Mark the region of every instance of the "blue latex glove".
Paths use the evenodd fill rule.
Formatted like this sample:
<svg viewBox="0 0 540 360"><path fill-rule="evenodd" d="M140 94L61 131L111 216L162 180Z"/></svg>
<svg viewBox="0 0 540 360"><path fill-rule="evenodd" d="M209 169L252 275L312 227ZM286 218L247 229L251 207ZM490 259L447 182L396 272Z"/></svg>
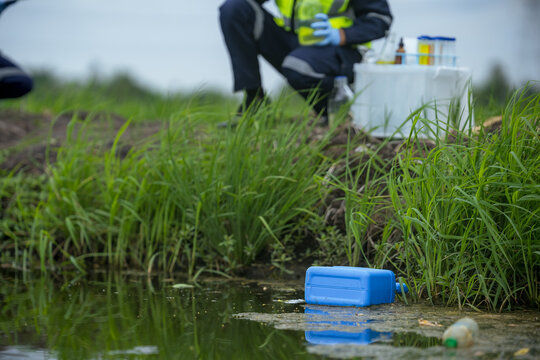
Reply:
<svg viewBox="0 0 540 360"><path fill-rule="evenodd" d="M319 21L311 24L311 28L315 30L313 34L315 36L320 37L323 39L314 45L320 46L335 45L340 45L341 37L340 30L332 27L330 23L326 14L320 13L315 15L315 18L321 21Z"/></svg>

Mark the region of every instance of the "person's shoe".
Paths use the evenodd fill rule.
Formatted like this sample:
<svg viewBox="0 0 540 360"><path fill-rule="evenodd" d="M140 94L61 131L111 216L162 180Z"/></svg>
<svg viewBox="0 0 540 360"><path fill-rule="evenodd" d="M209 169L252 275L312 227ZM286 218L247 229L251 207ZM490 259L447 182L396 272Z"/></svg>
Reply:
<svg viewBox="0 0 540 360"><path fill-rule="evenodd" d="M235 128L238 124L238 118L242 117L247 112L254 114L264 105L270 102L269 98L265 95L262 88L257 88L255 89L251 89L245 90L245 94L243 102L239 106L236 112L235 118L229 121L221 122L217 124L218 128Z"/></svg>
<svg viewBox="0 0 540 360"><path fill-rule="evenodd" d="M268 98L265 94L263 88L255 88L257 89L246 90L244 100L239 106L237 110L237 115L241 117L244 113L249 112L254 113L258 111L261 107L269 102Z"/></svg>
<svg viewBox="0 0 540 360"><path fill-rule="evenodd" d="M229 128L232 129L236 128L239 122L237 118L235 118L229 121L219 122L217 125L218 128L221 129Z"/></svg>
<svg viewBox="0 0 540 360"><path fill-rule="evenodd" d="M319 127L328 127L329 123L328 118L327 116L321 116L317 122L316 126Z"/></svg>

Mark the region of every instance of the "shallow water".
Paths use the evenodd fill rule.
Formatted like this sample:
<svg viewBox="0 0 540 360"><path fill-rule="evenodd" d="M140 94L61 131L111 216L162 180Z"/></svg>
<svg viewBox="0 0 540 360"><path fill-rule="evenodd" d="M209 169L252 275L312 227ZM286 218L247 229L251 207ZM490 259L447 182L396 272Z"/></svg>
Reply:
<svg viewBox="0 0 540 360"><path fill-rule="evenodd" d="M365 358L495 359L504 358L534 359L540 357L540 312L524 311L502 314L461 312L456 309L399 303L363 308L311 306L302 303L304 284L297 282L208 279L194 287L173 285L185 282L178 278L148 278L144 276L97 275L65 282L45 277L28 279L0 272L0 359L163 359L198 358L286 359ZM442 347L440 338L446 326L466 314L476 319L480 327L480 337L473 347L463 350L448 350Z"/></svg>

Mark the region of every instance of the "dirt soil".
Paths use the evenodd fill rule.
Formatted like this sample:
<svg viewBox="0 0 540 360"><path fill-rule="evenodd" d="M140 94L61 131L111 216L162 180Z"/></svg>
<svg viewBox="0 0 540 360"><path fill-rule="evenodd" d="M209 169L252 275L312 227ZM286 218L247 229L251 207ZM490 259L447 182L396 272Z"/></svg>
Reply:
<svg viewBox="0 0 540 360"><path fill-rule="evenodd" d="M118 115L109 113L89 113L85 111L69 112L56 116L46 112L34 114L13 110L0 110L0 151L7 149L6 159L0 158L0 169L35 174L43 173L47 162L54 163L58 147L66 141L66 135L68 131L68 125L74 116L83 121L91 117L92 127L90 128L94 136L99 136L107 146L111 146L119 129L128 120ZM140 123L130 125L124 134L122 139L127 139L119 150L120 156L125 155L133 143L158 132L163 126L163 122L155 121L154 122Z"/></svg>
<svg viewBox="0 0 540 360"><path fill-rule="evenodd" d="M98 134L104 143L111 146L118 131L127 120L119 115L111 113L89 113L85 111L68 112L55 116L47 112L35 114L8 109L0 110L0 150L8 150L5 159L0 158L0 169L35 174L43 173L46 160L51 163L55 162L56 149L66 141L66 135L68 131L68 125L74 116L83 121L91 117L92 126L90 128L94 134ZM353 136L356 147L353 152L358 154L377 147L383 139L372 138L355 130L349 123L339 128L337 134L331 141L325 152L327 156L337 159L346 151L345 145L349 136ZM145 123L134 123L130 125L122 137L124 146L129 146L137 141L157 133L164 125L159 120ZM384 158L393 157L402 144L402 140L390 142L379 154ZM310 137L310 141L317 141L326 134L327 128L316 127ZM49 154L47 155L47 146L49 146Z"/></svg>

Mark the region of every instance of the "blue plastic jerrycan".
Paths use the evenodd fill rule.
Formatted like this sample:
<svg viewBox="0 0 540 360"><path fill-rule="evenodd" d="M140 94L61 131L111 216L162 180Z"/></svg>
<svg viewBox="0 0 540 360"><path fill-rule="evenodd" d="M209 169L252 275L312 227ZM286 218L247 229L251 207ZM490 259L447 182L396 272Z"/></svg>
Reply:
<svg viewBox="0 0 540 360"><path fill-rule="evenodd" d="M395 282L395 276L393 272L389 270L374 269L358 267L336 266L332 267L312 266L306 271L305 286L305 301L309 304L347 306L368 306L378 304L393 303L395 298L395 292L401 293L401 289L400 284ZM406 293L408 290L404 284L403 286Z"/></svg>

